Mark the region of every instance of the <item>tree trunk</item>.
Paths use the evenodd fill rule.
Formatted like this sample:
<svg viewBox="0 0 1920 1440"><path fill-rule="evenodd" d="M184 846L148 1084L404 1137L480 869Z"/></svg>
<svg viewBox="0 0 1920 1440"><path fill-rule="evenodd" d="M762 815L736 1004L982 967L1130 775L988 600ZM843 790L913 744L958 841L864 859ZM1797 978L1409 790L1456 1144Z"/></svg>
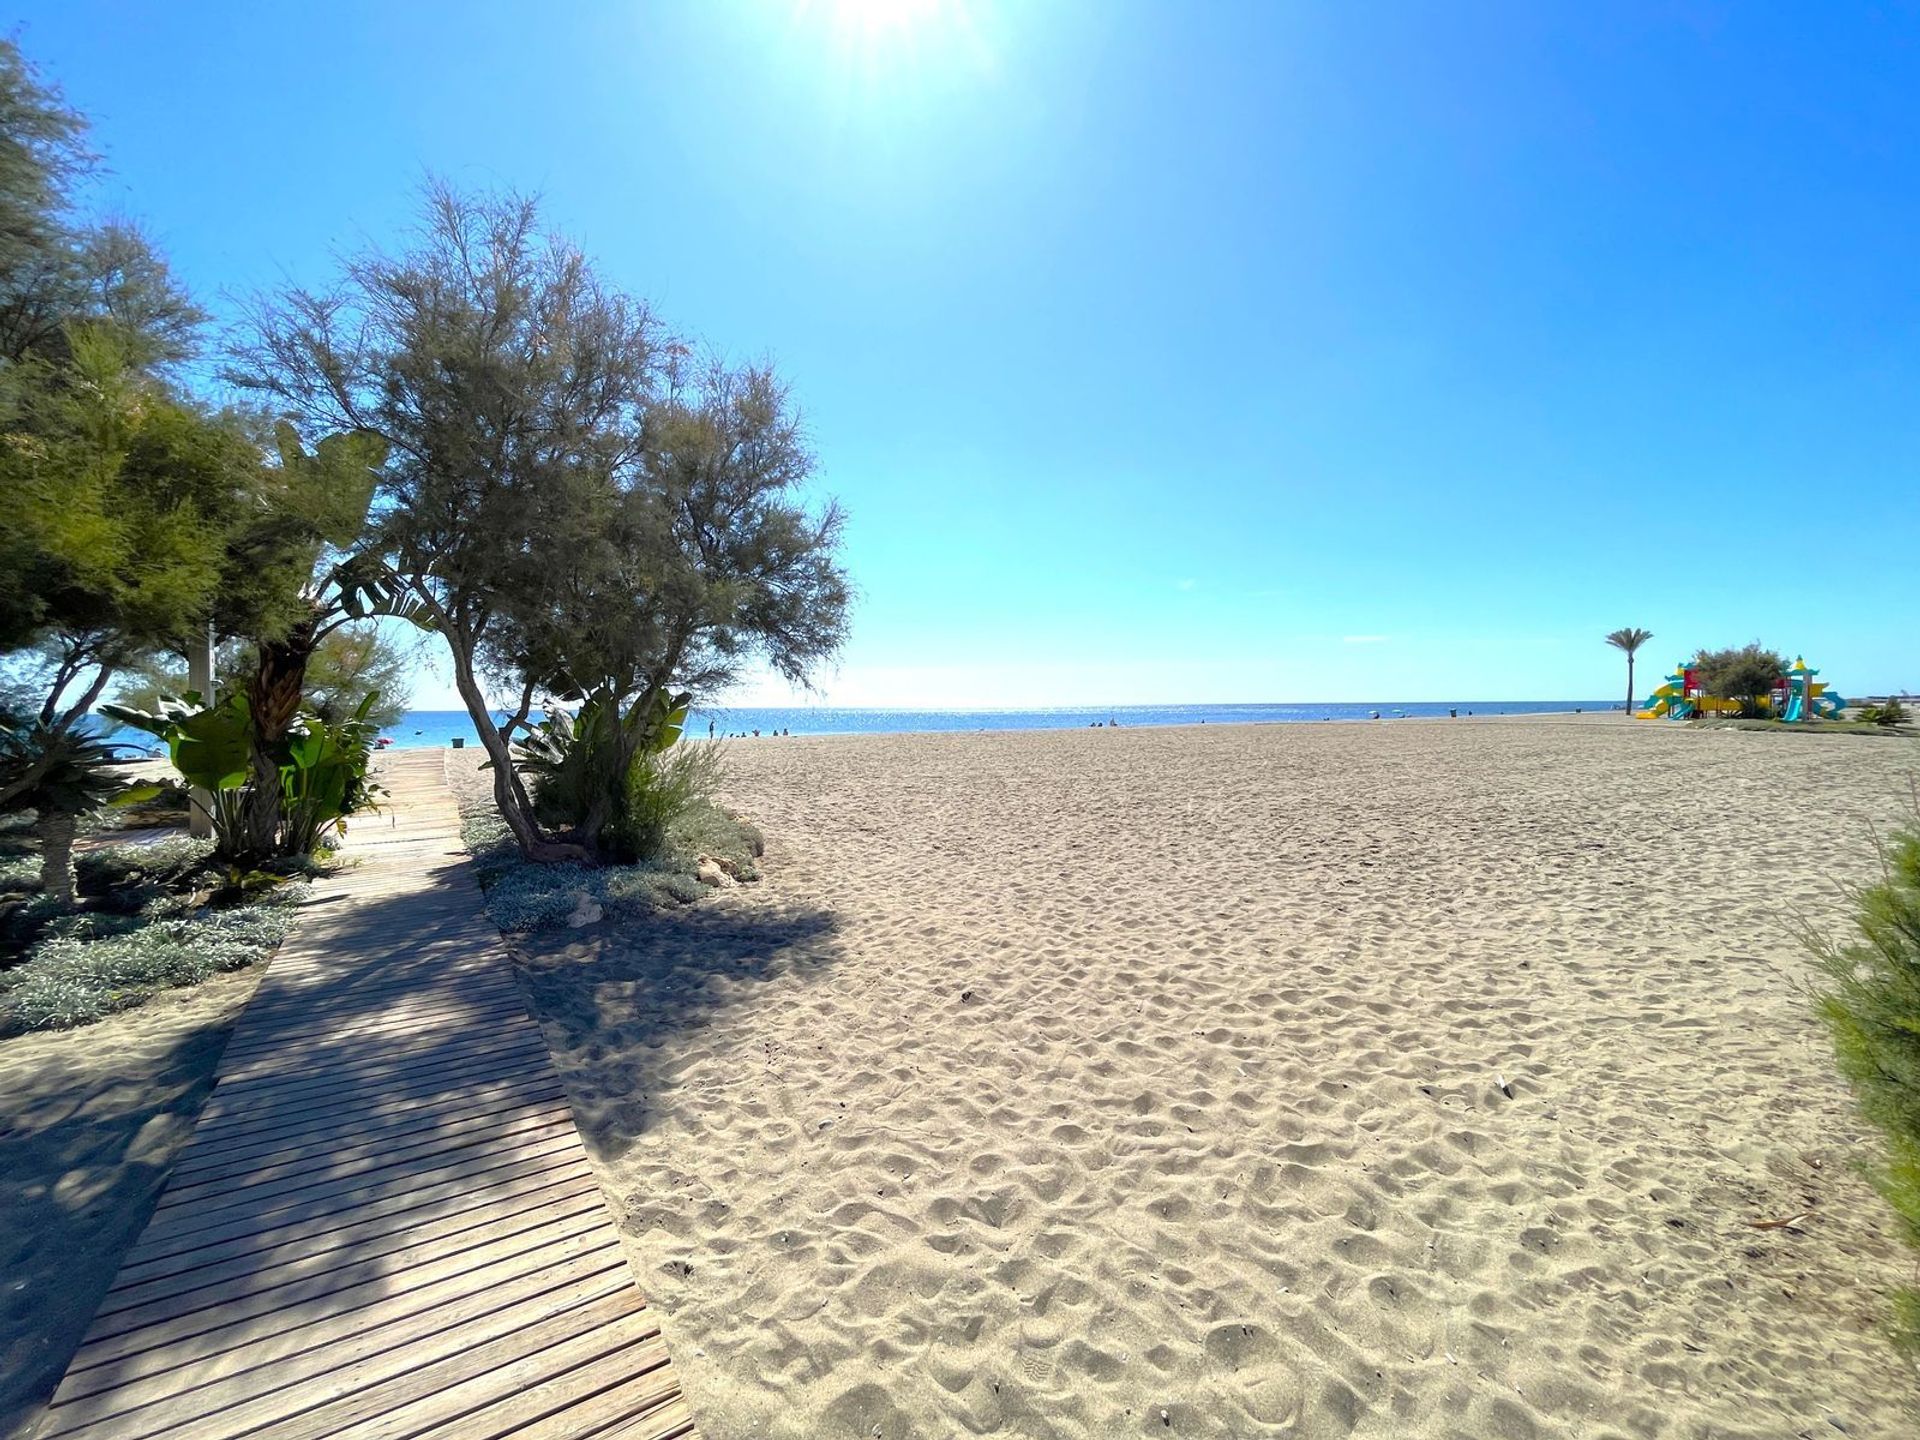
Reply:
<svg viewBox="0 0 1920 1440"><path fill-rule="evenodd" d="M532 816L530 802L513 771L511 750L495 724L473 670L471 649L458 637L443 629L453 659L455 684L491 762L495 804L524 856L542 862L589 860L588 851L581 846L553 841L544 834Z"/></svg>
<svg viewBox="0 0 1920 1440"><path fill-rule="evenodd" d="M250 782L244 811L245 847L250 855L262 857L277 854L283 815L279 751L297 715L304 690L304 679L314 646L314 623L307 621L294 626L283 639L259 643L257 668L249 679L247 695L250 712Z"/></svg>
<svg viewBox="0 0 1920 1440"><path fill-rule="evenodd" d="M1626 708L1630 715L1634 710L1634 655L1630 650L1627 655L1627 699Z"/></svg>
<svg viewBox="0 0 1920 1440"><path fill-rule="evenodd" d="M74 896L74 878L72 854L78 818L70 812L49 809L40 811L36 827L42 846L40 885L42 893L53 898L62 908L71 907Z"/></svg>

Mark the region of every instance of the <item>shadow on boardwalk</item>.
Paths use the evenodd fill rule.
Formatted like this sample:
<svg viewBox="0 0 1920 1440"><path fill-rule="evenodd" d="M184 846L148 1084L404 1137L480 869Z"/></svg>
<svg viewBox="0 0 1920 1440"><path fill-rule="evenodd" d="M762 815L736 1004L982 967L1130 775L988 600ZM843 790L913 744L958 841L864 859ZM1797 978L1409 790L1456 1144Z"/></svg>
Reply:
<svg viewBox="0 0 1920 1440"><path fill-rule="evenodd" d="M0 1043L0 1276L0 1436L19 1435L50 1397L111 1281L121 1256L146 1224L180 1147L212 1086L214 1070L254 976L220 975L192 997L166 997L142 1011L116 1016L88 1030L17 1036Z"/></svg>
<svg viewBox="0 0 1920 1440"><path fill-rule="evenodd" d="M317 891L229 1040L215 1087L144 1231L128 1252L35 1435L317 1438L369 1424L395 1436L576 1434L691 1435L693 1423L657 1323L627 1268L543 1038L467 868L436 756L389 761L393 814L355 828L348 845L355 868Z"/></svg>

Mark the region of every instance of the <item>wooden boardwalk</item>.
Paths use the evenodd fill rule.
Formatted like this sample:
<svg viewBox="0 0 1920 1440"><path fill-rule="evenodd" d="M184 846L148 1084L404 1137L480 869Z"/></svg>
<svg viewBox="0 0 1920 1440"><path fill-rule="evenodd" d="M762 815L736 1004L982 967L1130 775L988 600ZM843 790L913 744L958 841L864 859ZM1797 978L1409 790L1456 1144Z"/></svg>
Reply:
<svg viewBox="0 0 1920 1440"><path fill-rule="evenodd" d="M643 1440L692 1435L694 1426L654 1318L630 1275L537 1024L530 1017L459 847L457 810L445 785L441 751L382 756L389 811L355 826L347 849L359 865L321 886L236 1027L209 1102L147 1228L126 1260L34 1436L200 1440L424 1437Z"/></svg>

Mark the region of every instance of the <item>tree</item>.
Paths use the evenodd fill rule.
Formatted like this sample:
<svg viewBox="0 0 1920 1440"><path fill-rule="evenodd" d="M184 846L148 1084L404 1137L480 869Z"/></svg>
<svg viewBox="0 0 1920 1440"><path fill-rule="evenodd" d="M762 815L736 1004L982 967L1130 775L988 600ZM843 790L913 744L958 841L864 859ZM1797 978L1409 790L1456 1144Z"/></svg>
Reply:
<svg viewBox="0 0 1920 1440"><path fill-rule="evenodd" d="M1632 712L1635 703L1634 670L1636 652L1647 641L1653 637L1652 632L1643 628L1633 627L1616 630L1605 637L1607 643L1623 651L1627 659L1627 711Z"/></svg>
<svg viewBox="0 0 1920 1440"><path fill-rule="evenodd" d="M682 397L662 370L659 328L645 304L607 288L575 246L541 232L534 203L514 196L465 197L439 184L428 190L424 232L410 251L355 258L330 291L293 290L258 302L232 376L315 429L371 432L389 446L370 543L338 573L350 611L408 604L446 640L458 690L491 761L496 804L524 853L541 859L592 857L593 839L545 834L513 765L509 742L540 696L602 690L637 731L666 687L721 676L753 653L796 676L830 652L843 634L846 583L831 558L841 523L832 508L811 521L791 491L811 470L777 385L712 368ZM519 704L497 724L486 681L511 683Z"/></svg>
<svg viewBox="0 0 1920 1440"><path fill-rule="evenodd" d="M94 737L66 731L56 732L37 724L26 728L0 723L0 784L13 788L15 808L36 812L36 832L41 844L40 891L61 906L72 905L74 889L73 849L79 817L108 803L126 787L112 767L117 756L115 747Z"/></svg>
<svg viewBox="0 0 1920 1440"><path fill-rule="evenodd" d="M1750 717L1759 715L1763 701L1770 697L1786 670L1784 658L1755 641L1743 647L1699 652L1693 663L1700 689L1705 695L1737 702L1743 715Z"/></svg>
<svg viewBox="0 0 1920 1440"><path fill-rule="evenodd" d="M310 657L304 681L303 704L324 721L339 722L352 715L365 695L376 692L379 697L365 717L377 730L393 726L407 710L409 668L415 648L388 627L371 620L345 624L322 637ZM113 697L117 704L141 711L157 711L163 697L179 695L190 686L185 663L180 656L162 655L124 671ZM242 639L229 639L220 644L215 655L216 694L245 692L259 665L256 647Z"/></svg>
<svg viewBox="0 0 1920 1440"><path fill-rule="evenodd" d="M80 754L75 729L119 669L158 644L178 641L181 625L201 610L216 578L217 536L202 522L225 505L245 458L229 427L171 394L155 370L188 355L202 317L138 227L126 222L84 223L75 215L75 190L97 163L85 144L86 121L39 78L11 40L0 40L0 494L0 661L12 727L0 787L0 810L35 810L44 844L59 849L62 826L71 840L71 804L93 792L79 777L99 757Z"/></svg>
<svg viewBox="0 0 1920 1440"><path fill-rule="evenodd" d="M163 387L131 366L120 338L104 326L75 326L66 363L31 358L0 371L0 487L9 499L0 509L0 654L31 687L29 707L42 730L56 736L74 729L120 670L158 648L177 648L195 625L204 625L221 576L223 532L255 480L259 456L247 437L231 423L170 398ZM12 802L38 779L31 766L0 785L0 808Z"/></svg>
<svg viewBox="0 0 1920 1440"><path fill-rule="evenodd" d="M116 330L132 365L166 365L192 354L204 315L174 278L152 242L136 224L118 219L90 222L76 218L75 190L96 168L97 158L85 145L87 121L40 78L12 40L0 39L0 363L35 358L66 360L71 328L79 321L106 322Z"/></svg>
<svg viewBox="0 0 1920 1440"><path fill-rule="evenodd" d="M227 535L222 582L215 604L216 628L251 641L253 664L245 683L252 750L252 779L245 801L249 852L265 858L283 850L281 773L287 762L286 745L302 706L311 659L332 635L367 612L352 604L337 576L337 559L362 536L388 446L378 437L360 430L326 435L309 454L292 424L282 421L273 428L280 463L262 468L260 504ZM376 613L409 617L416 608L399 595L373 606Z"/></svg>
<svg viewBox="0 0 1920 1440"><path fill-rule="evenodd" d="M767 365L732 368L710 359L683 382L677 375L643 422L638 464L583 514L591 518L591 531L557 555L545 589L528 604L508 606L488 645L494 667L524 677L544 694L593 701L597 711L617 718L608 735L607 773L623 778L685 694L709 695L727 686L747 659L759 659L796 684L843 642L849 594L846 578L835 557L844 518L835 504L810 512L798 497L815 467L784 386ZM614 785L589 809L575 837L594 853L624 796Z"/></svg>
<svg viewBox="0 0 1920 1440"><path fill-rule="evenodd" d="M1896 1211L1899 1232L1908 1245L1920 1250L1920 810L1882 848L1883 873L1878 882L1849 892L1854 908L1851 937L1836 941L1805 927L1801 935L1828 983L1814 998L1834 1046L1839 1069L1851 1086L1861 1115L1882 1132L1883 1150L1862 1165L1867 1178ZM1920 1354L1920 1288L1910 1285L1894 1291L1893 1333L1897 1346L1910 1354Z"/></svg>
<svg viewBox="0 0 1920 1440"><path fill-rule="evenodd" d="M369 693L378 697L363 718L376 730L391 728L408 708L410 662L418 647L381 625L365 621L335 629L324 636L311 657L305 679L305 704L318 716L333 724L347 719Z"/></svg>

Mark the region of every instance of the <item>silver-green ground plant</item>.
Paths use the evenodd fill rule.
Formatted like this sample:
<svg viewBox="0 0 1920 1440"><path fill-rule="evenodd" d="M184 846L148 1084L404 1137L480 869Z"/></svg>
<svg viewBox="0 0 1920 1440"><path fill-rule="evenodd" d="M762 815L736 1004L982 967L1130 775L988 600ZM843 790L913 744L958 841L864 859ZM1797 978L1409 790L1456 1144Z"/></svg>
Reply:
<svg viewBox="0 0 1920 1440"><path fill-rule="evenodd" d="M0 1034L86 1025L139 1005L164 990L200 983L214 974L243 969L269 956L292 928L303 887L296 880L255 887L235 887L211 865L211 845L181 839L157 845L112 847L84 856L80 864L82 888L112 887L122 902L114 909L52 914L18 964L0 973Z"/></svg>
<svg viewBox="0 0 1920 1440"><path fill-rule="evenodd" d="M607 917L631 916L693 903L709 891L698 877L700 860L710 859L735 880L751 883L760 877L758 861L765 845L756 828L723 808L715 798L725 772L721 746L687 741L642 759L629 783L628 810L653 836L639 852L647 857L628 864L531 863L521 853L497 810L473 789L462 790L463 840L472 855L491 919L505 933L529 933L565 925L578 912L583 895Z"/></svg>

